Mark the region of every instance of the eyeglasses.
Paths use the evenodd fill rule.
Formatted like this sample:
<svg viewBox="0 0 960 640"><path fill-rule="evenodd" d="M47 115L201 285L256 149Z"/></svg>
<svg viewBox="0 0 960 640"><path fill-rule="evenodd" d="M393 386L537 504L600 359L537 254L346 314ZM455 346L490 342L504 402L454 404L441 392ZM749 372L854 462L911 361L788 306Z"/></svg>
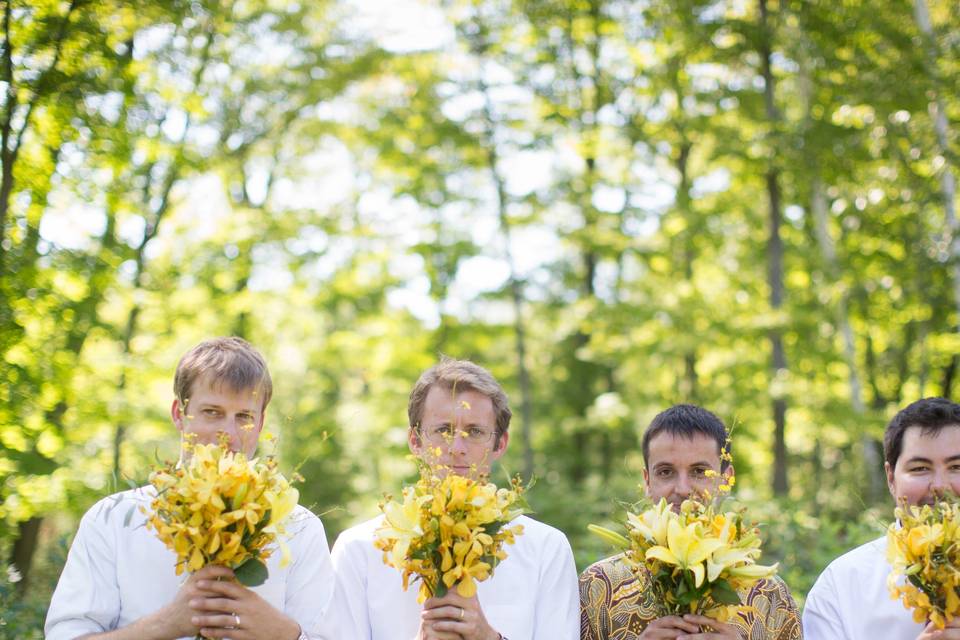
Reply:
<svg viewBox="0 0 960 640"><path fill-rule="evenodd" d="M426 440L432 444L437 445L450 445L456 436L459 436L470 445L479 445L489 443L494 435L496 431L476 426L470 426L463 429L455 429L449 425L444 424L426 428L422 427L420 430Z"/></svg>

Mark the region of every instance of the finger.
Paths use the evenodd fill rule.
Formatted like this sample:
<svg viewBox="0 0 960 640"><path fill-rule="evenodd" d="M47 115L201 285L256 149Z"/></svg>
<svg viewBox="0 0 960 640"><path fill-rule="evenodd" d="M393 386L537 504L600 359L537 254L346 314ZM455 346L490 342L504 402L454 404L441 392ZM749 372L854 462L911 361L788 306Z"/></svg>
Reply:
<svg viewBox="0 0 960 640"><path fill-rule="evenodd" d="M460 607L449 605L445 605L425 610L421 611L421 618L425 620L437 620L442 619L459 620L466 616L466 610Z"/></svg>
<svg viewBox="0 0 960 640"><path fill-rule="evenodd" d="M457 633L447 631L437 628L436 623L427 625L424 629L425 632L424 637L425 640L463 640L463 637Z"/></svg>
<svg viewBox="0 0 960 640"><path fill-rule="evenodd" d="M442 597L437 597L435 596L427 599L423 604L423 609L429 609L445 606L459 606L455 600L453 591L449 591Z"/></svg>
<svg viewBox="0 0 960 640"><path fill-rule="evenodd" d="M237 629L219 628L215 627L213 628L201 628L200 632L203 637L213 639L246 640L255 637L241 629Z"/></svg>
<svg viewBox="0 0 960 640"><path fill-rule="evenodd" d="M678 616L667 616L653 621L648 626L648 628L680 631L692 633L698 633L700 629L699 625L689 622Z"/></svg>
<svg viewBox="0 0 960 640"><path fill-rule="evenodd" d="M206 579L210 580L227 579L234 579L235 577L233 570L227 567L219 565L207 565L193 574L191 577L199 580Z"/></svg>
<svg viewBox="0 0 960 640"><path fill-rule="evenodd" d="M683 620L702 626L708 626L718 630L732 630L734 627L728 623L721 622L715 619L701 615L687 614L683 616Z"/></svg>
<svg viewBox="0 0 960 640"><path fill-rule="evenodd" d="M677 629L655 628L647 627L642 636L643 640L675 640L677 637Z"/></svg>
<svg viewBox="0 0 960 640"><path fill-rule="evenodd" d="M456 637L469 637L471 633L476 631L476 626L470 623L450 620L431 621L431 628L437 631L446 633Z"/></svg>
<svg viewBox="0 0 960 640"><path fill-rule="evenodd" d="M212 593L230 597L236 599L240 599L246 594L247 590L245 587L233 582L202 580L197 582L197 588Z"/></svg>
<svg viewBox="0 0 960 640"><path fill-rule="evenodd" d="M200 597L198 598L192 598L188 603L189 607L199 612L217 612L231 615L237 611L237 603L235 599L208 597Z"/></svg>
<svg viewBox="0 0 960 640"><path fill-rule="evenodd" d="M195 626L202 628L209 628L236 629L236 617L232 614L208 614L204 615L195 615L191 617L191 623Z"/></svg>

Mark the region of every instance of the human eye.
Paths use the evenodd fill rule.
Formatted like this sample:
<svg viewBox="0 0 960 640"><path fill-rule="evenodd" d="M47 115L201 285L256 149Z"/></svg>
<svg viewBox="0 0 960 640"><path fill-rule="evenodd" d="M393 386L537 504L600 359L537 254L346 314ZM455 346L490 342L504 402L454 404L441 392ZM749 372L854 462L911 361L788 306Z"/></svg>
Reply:
<svg viewBox="0 0 960 640"><path fill-rule="evenodd" d="M666 467L662 467L655 470L655 475L660 478L667 478L673 475L673 469Z"/></svg>
<svg viewBox="0 0 960 640"><path fill-rule="evenodd" d="M707 473L708 469L707 467L697 467L693 469L693 475L698 478L702 478L707 477Z"/></svg>
<svg viewBox="0 0 960 640"><path fill-rule="evenodd" d="M206 417L214 418L218 417L222 414L218 409L212 408L206 408L202 410L202 414Z"/></svg>
<svg viewBox="0 0 960 640"><path fill-rule="evenodd" d="M917 465L912 465L907 468L908 473L923 473L929 471L929 466L927 465L915 464Z"/></svg>
<svg viewBox="0 0 960 640"><path fill-rule="evenodd" d="M482 428L473 426L468 428L467 433L467 437L473 440L479 441L484 439L488 436L488 432Z"/></svg>
<svg viewBox="0 0 960 640"><path fill-rule="evenodd" d="M444 424L432 427L430 430L431 435L440 438L448 438L451 436L452 432L450 425Z"/></svg>
<svg viewBox="0 0 960 640"><path fill-rule="evenodd" d="M238 416L238 420L242 423L247 424L252 424L254 421L254 416L250 413L242 413Z"/></svg>

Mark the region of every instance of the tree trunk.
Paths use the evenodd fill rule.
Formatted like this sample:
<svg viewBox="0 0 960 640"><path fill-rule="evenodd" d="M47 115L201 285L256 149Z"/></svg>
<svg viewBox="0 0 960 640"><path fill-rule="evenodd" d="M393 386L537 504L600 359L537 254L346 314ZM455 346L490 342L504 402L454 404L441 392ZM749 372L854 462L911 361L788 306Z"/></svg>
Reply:
<svg viewBox="0 0 960 640"><path fill-rule="evenodd" d="M533 417L533 399L529 371L527 367L527 345L522 284L517 269L512 248L512 230L508 210L508 197L504 179L499 170L499 156L497 144L497 123L489 90L484 77L484 60L486 45L481 36L486 30L480 27L471 39L471 52L480 60L479 88L484 100L482 111L484 123L484 144L487 149L486 162L497 197L496 203L498 220L503 242L504 257L508 266L508 285L513 313L513 323L518 382L520 393L520 417L519 431L522 448L523 477L529 480L534 476L534 455L532 443ZM477 22L482 21L478 14Z"/></svg>
<svg viewBox="0 0 960 640"><path fill-rule="evenodd" d="M953 382L957 372L958 364L960 361L960 356L954 355L946 367L944 368L942 381L941 392L942 397L950 399L952 395Z"/></svg>
<svg viewBox="0 0 960 640"><path fill-rule="evenodd" d="M939 87L933 87L934 98L930 104L939 153L944 161L940 174L940 185L945 214L945 231L950 249L950 272L953 283L955 308L958 318L956 330L960 333L960 231L956 211L956 186L949 145L949 125L944 104ZM937 50L926 0L914 0L914 15L919 28L926 42L926 65L931 78L936 78Z"/></svg>
<svg viewBox="0 0 960 640"><path fill-rule="evenodd" d="M783 280L783 246L780 233L781 219L781 200L777 162L773 157L774 139L778 128L780 117L774 101L775 89L772 67L772 37L766 0L759 0L760 27L761 31L760 50L762 73L764 80L764 104L770 132L771 157L766 176L766 184L769 207L769 235L767 245L768 269L768 282L770 289L770 303L775 313L783 308L784 289ZM779 391L772 401L774 425L774 439L773 443L774 463L772 486L774 494L780 496L788 493L788 464L785 440L787 402L783 391ZM775 326L769 333L772 350L772 382L787 372L787 366L781 329Z"/></svg>
<svg viewBox="0 0 960 640"><path fill-rule="evenodd" d="M151 213L151 203L154 199L153 188L153 171L147 171L141 198L144 209L153 218L145 220L144 234L136 248L136 254L133 285L134 293L142 288L146 261L145 248L158 232L160 223L170 209L172 190L181 174L182 165L184 161L184 148L192 123L192 116L188 114L174 157L160 187L159 201ZM122 454L122 447L128 427L124 419L118 419L115 428L113 442L113 470L116 478L121 478ZM125 358L131 357L131 343L136 331L137 322L141 309L135 301L129 312L123 339L123 354ZM210 58L210 50L215 33L212 27L207 36L201 54L200 63L193 77L193 84L195 88L199 86L203 73ZM126 365L121 370L117 392L122 394L126 387ZM133 44L131 40L127 50L132 60ZM165 113L160 120L167 118Z"/></svg>
<svg viewBox="0 0 960 640"><path fill-rule="evenodd" d="M42 518L36 516L18 523L17 537L14 541L11 552L10 561L20 573L21 579L17 586L18 597L22 597L28 587L32 566L33 558L37 545Z"/></svg>
<svg viewBox="0 0 960 640"><path fill-rule="evenodd" d="M52 39L54 50L50 63L37 77L34 86L33 94L27 104L19 129L14 137L13 124L18 105L17 89L13 72L10 26L13 0L7 0L4 4L3 26L4 36L2 59L2 79L7 83L7 92L5 110L0 128L0 162L3 166L0 170L0 277L5 273L6 249L4 243L11 198L14 187L14 167L17 161L26 131L29 129L33 112L39 101L44 97L49 78L59 64L71 17L78 4L78 0L71 0L56 32Z"/></svg>

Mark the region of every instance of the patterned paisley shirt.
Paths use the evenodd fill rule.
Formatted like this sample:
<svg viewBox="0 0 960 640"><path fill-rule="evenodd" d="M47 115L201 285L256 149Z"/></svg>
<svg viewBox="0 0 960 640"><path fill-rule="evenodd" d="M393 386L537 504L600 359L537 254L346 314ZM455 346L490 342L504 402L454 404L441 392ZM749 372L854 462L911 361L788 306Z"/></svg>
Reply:
<svg viewBox="0 0 960 640"><path fill-rule="evenodd" d="M581 640L637 640L649 622L657 617L657 604L642 574L636 576L619 554L593 564L582 573L579 580L581 604ZM799 640L803 637L797 607L785 583L779 577L759 581L749 592L740 592L741 600L753 607L754 611L740 615L730 622L741 629L745 640Z"/></svg>

